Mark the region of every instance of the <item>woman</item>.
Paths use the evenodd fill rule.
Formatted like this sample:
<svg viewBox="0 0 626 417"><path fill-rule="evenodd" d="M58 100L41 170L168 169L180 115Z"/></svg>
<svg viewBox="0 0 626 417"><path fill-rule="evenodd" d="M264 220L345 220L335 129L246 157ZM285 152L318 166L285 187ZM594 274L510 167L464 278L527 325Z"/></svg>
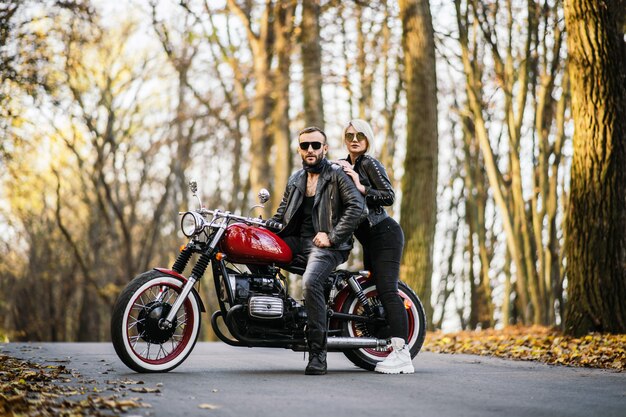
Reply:
<svg viewBox="0 0 626 417"><path fill-rule="evenodd" d="M350 121L344 131L344 140L349 153L347 159L336 161L353 180L358 190L365 196L369 213L367 219L361 223L355 233L364 250L364 267L372 272L381 301L385 309L391 333L391 342L392 350L386 359L376 366L375 371L389 374L414 373L409 347L406 343L408 334L408 319L404 304L398 293L399 267L404 243L404 236L400 225L388 215L383 206L392 206L395 196L390 181L382 164L366 152L374 145L372 128L365 120L355 119Z"/></svg>

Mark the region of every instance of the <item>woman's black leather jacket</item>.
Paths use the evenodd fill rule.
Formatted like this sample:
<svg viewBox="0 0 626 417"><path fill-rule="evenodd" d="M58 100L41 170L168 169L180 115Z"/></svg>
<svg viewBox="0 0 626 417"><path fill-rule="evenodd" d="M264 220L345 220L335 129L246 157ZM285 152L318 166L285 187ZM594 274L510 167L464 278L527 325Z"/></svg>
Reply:
<svg viewBox="0 0 626 417"><path fill-rule="evenodd" d="M369 213L367 217L370 227L374 226L389 216L383 206L392 206L395 200L395 194L388 176L384 167L378 160L365 153L356 159L353 170L358 173L361 184L365 187L365 198ZM351 163L349 156L345 159Z"/></svg>

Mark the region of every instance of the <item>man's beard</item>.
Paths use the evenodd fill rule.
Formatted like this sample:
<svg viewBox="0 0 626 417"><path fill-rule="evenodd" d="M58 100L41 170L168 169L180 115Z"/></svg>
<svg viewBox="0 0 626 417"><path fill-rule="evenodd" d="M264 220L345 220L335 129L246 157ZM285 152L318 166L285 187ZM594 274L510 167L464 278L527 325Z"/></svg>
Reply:
<svg viewBox="0 0 626 417"><path fill-rule="evenodd" d="M303 158L303 168L307 173L312 174L320 174L330 163L322 154L317 158L315 163L311 164L306 162Z"/></svg>
<svg viewBox="0 0 626 417"><path fill-rule="evenodd" d="M309 162L306 158L308 158L308 155L303 158L303 164L309 166L315 166L319 164L319 163L324 157L323 153L319 155L311 155L316 157L316 159L314 162L310 163Z"/></svg>

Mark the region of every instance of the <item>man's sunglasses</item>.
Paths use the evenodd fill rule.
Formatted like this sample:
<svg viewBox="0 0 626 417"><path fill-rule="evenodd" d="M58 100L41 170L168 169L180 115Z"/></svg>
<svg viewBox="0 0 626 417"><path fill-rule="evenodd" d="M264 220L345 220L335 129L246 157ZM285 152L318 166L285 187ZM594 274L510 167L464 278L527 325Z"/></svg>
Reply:
<svg viewBox="0 0 626 417"><path fill-rule="evenodd" d="M355 133L347 132L349 133L345 133L345 141L347 142L351 142L353 141L355 137L360 142L367 140L367 139L366 135L362 132Z"/></svg>
<svg viewBox="0 0 626 417"><path fill-rule="evenodd" d="M323 145L324 144L318 141L313 141L315 142L300 142L299 145L300 149L304 151L308 150L310 145L313 149L314 150L319 150Z"/></svg>

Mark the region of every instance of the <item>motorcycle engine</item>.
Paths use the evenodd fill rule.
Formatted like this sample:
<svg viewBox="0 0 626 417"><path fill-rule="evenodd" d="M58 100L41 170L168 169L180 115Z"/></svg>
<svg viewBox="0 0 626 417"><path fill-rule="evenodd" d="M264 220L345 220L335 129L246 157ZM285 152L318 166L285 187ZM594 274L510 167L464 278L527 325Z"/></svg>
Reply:
<svg viewBox="0 0 626 417"><path fill-rule="evenodd" d="M265 296L254 296L249 298L249 316L257 318L266 319L281 318L283 315L283 300L277 297Z"/></svg>
<svg viewBox="0 0 626 417"><path fill-rule="evenodd" d="M282 283L274 276L268 275L236 274L230 275L229 273L229 278L236 303L244 304L248 306L248 313L251 318L264 320L282 318L284 314L284 297L282 297L284 290Z"/></svg>

